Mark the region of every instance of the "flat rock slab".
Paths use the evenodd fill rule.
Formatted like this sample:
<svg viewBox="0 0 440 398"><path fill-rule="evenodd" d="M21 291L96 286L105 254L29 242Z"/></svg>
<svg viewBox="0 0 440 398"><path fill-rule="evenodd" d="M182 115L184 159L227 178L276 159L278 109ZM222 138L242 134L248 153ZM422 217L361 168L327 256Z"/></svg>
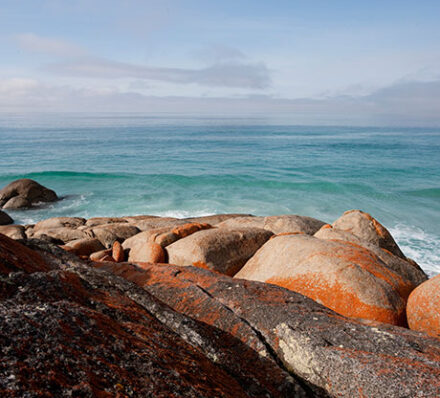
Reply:
<svg viewBox="0 0 440 398"><path fill-rule="evenodd" d="M389 398L414 397L440 397L440 340L399 327L372 322L366 323L343 317L302 295L274 285L232 278L195 267L148 265L142 270L130 264L100 264L99 266L138 284L177 311L231 334L265 357L283 365L296 380L300 379L310 396Z"/></svg>
<svg viewBox="0 0 440 398"><path fill-rule="evenodd" d="M168 262L172 264L183 265L194 265L206 268L228 275L234 275L273 234L269 231L263 229L255 228L230 229L228 228L215 228L196 232L167 246Z"/></svg>

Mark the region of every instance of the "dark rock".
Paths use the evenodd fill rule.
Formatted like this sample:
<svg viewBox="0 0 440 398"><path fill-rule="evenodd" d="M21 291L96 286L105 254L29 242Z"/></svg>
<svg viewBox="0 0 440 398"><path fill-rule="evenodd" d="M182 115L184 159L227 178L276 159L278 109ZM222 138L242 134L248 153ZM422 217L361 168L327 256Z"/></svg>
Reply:
<svg viewBox="0 0 440 398"><path fill-rule="evenodd" d="M41 202L52 202L58 200L58 198L55 192L30 179L19 179L7 185L7 186L0 190L0 207L14 209L31 207L34 204Z"/></svg>
<svg viewBox="0 0 440 398"><path fill-rule="evenodd" d="M52 245L34 240L27 241L29 248L4 236L0 236L0 380L0 397L54 396L186 397L307 397L303 387L277 363L260 355L241 341L228 333L174 311L145 290L126 280L104 271L91 268L72 255Z"/></svg>
<svg viewBox="0 0 440 398"><path fill-rule="evenodd" d="M13 223L13 219L6 213L0 210L0 225L6 225L11 224Z"/></svg>
<svg viewBox="0 0 440 398"><path fill-rule="evenodd" d="M311 396L354 397L440 397L440 340L404 328L372 322L358 321L341 316L302 295L277 286L257 282L235 279L195 267L182 267L167 265L150 265L141 270L130 264L121 265L101 264L100 267L110 270L136 283L179 312L231 334L253 349L286 369L301 383Z"/></svg>

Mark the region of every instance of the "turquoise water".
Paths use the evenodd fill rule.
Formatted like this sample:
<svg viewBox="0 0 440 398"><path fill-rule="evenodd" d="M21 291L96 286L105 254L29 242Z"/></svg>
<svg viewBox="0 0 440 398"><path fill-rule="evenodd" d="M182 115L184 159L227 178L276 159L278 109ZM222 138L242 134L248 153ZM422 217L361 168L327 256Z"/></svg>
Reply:
<svg viewBox="0 0 440 398"><path fill-rule="evenodd" d="M143 214L184 217L229 212L240 212L264 215L293 213L315 217L330 223L346 210L356 208L369 212L391 230L406 255L415 259L431 274L440 273L440 129L423 128L333 127L305 127L290 125L289 121L274 117L228 118L210 118L171 116L107 115L0 115L0 187L17 178L32 178L55 190L64 200L36 210L8 212L20 223L32 223L51 216L113 216Z"/></svg>

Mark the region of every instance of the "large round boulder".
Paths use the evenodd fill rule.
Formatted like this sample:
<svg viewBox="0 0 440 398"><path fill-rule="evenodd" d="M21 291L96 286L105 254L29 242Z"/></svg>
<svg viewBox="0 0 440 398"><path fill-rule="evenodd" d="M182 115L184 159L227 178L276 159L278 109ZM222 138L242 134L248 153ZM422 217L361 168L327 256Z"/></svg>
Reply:
<svg viewBox="0 0 440 398"><path fill-rule="evenodd" d="M373 252L390 269L417 286L419 285L428 279L424 271L414 261L402 258L395 255L389 251L367 241L363 240L349 232L335 228L327 224L320 229L314 236L318 238L333 241L342 241L351 242L362 246Z"/></svg>
<svg viewBox="0 0 440 398"><path fill-rule="evenodd" d="M405 259L406 258L397 244L387 229L369 214L359 210L350 210L347 211L333 223L333 227L341 230L348 231L362 240L380 247L389 251L395 255Z"/></svg>
<svg viewBox="0 0 440 398"><path fill-rule="evenodd" d="M196 232L167 246L166 250L168 254L168 262L172 264L188 266L188 264L210 269L228 275L234 275L273 234L269 231L257 228L230 229L226 228L216 228L212 229L207 229Z"/></svg>
<svg viewBox="0 0 440 398"><path fill-rule="evenodd" d="M6 225L11 224L13 223L13 219L6 213L0 210L0 225Z"/></svg>
<svg viewBox="0 0 440 398"><path fill-rule="evenodd" d="M430 279L419 286L412 292L408 300L407 309L407 315L409 327L414 330L426 332L429 335L440 338L440 275L437 276Z"/></svg>
<svg viewBox="0 0 440 398"><path fill-rule="evenodd" d="M252 257L235 277L275 284L303 294L345 316L368 319L398 325L405 325L405 310L406 300L415 285L387 267L379 257L366 248L351 242L322 240L302 234L278 236L268 242Z"/></svg>
<svg viewBox="0 0 440 398"><path fill-rule="evenodd" d="M30 179L20 179L12 182L2 189L0 191L0 207L7 209L29 208L34 204L42 202L52 202L58 200L58 198L55 192Z"/></svg>

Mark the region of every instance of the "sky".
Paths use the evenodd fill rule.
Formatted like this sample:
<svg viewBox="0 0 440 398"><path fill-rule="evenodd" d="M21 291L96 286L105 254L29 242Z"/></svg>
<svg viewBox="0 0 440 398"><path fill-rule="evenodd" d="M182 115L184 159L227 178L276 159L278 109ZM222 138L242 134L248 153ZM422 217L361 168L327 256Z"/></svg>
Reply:
<svg viewBox="0 0 440 398"><path fill-rule="evenodd" d="M294 121L315 123L386 124L440 126L440 4L439 0L399 1L389 0L361 2L349 0L276 0L272 1L254 0L160 0L0 0L0 112L60 111L65 112L171 112L217 114L254 114L269 113L290 115Z"/></svg>

